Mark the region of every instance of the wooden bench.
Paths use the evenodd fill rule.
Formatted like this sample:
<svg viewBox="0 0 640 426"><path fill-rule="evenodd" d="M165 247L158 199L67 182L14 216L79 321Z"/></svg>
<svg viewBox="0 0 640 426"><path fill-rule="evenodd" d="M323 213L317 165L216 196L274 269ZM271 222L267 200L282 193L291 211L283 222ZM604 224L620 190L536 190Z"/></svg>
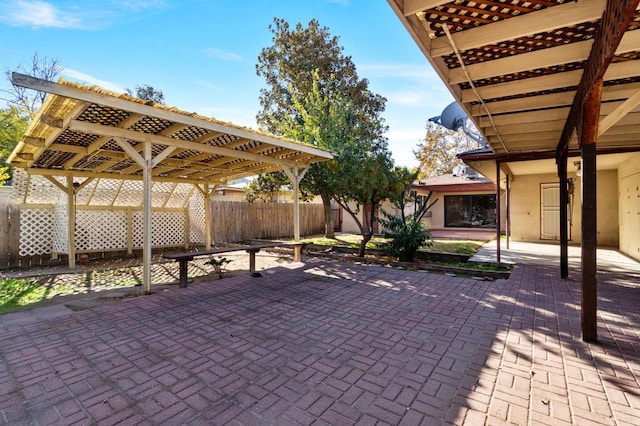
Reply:
<svg viewBox="0 0 640 426"><path fill-rule="evenodd" d="M197 257L208 256L244 250L250 255L249 269L252 276L260 276L255 269L256 263L255 258L256 253L262 249L278 247L294 247L294 261L300 261L302 257L302 251L306 243L295 242L293 243L269 243L244 246L217 248L208 250L200 251L177 253L172 253L164 254L163 257L167 259L175 260L179 262L179 287L186 288L188 280L188 262L193 260Z"/></svg>

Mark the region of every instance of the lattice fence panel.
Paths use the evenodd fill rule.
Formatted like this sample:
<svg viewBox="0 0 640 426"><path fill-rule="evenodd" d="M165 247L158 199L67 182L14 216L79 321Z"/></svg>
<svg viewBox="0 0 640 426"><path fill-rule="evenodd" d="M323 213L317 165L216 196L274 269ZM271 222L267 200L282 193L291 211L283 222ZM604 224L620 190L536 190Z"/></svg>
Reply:
<svg viewBox="0 0 640 426"><path fill-rule="evenodd" d="M32 204L43 204L45 203L50 204L57 201L61 197L67 197L59 188L55 187L52 183L41 176L32 175L29 179L27 196L25 202ZM55 177L59 182L63 183L63 178Z"/></svg>
<svg viewBox="0 0 640 426"><path fill-rule="evenodd" d="M53 236L52 246L54 252L63 253L68 253L68 234L67 230L68 222L68 216L66 206L65 204L60 203L54 205L53 213L54 219L53 228L52 232Z"/></svg>
<svg viewBox="0 0 640 426"><path fill-rule="evenodd" d="M171 199L167 202L166 207L171 208L181 208L185 206L188 202L195 190L191 184L178 184L174 190Z"/></svg>
<svg viewBox="0 0 640 426"><path fill-rule="evenodd" d="M152 189L152 206L157 207L164 207L168 200L171 196L175 185L174 183L162 182L154 182Z"/></svg>
<svg viewBox="0 0 640 426"><path fill-rule="evenodd" d="M27 186L27 179L28 175L25 171L21 169L15 168L13 171L13 180L11 198L12 200L20 202L23 200L26 193L28 189Z"/></svg>
<svg viewBox="0 0 640 426"><path fill-rule="evenodd" d="M173 211L169 212L152 212L152 246L179 246L184 244L184 237L185 233L184 212L180 211ZM143 246L143 212L133 212L132 223L132 239L134 248Z"/></svg>
<svg viewBox="0 0 640 426"><path fill-rule="evenodd" d="M29 256L47 254L51 253L52 245L52 232L54 220L52 209L21 209L20 214L20 243L19 256Z"/></svg>
<svg viewBox="0 0 640 426"><path fill-rule="evenodd" d="M78 210L76 217L76 228L75 233L77 251L90 250L97 250L120 249L127 247L127 212L123 210L112 211L104 210Z"/></svg>
<svg viewBox="0 0 640 426"><path fill-rule="evenodd" d="M190 244L205 244L205 226L208 226L205 222L204 207L204 198L199 191L194 193L190 200L188 212L189 216L190 236Z"/></svg>
<svg viewBox="0 0 640 426"><path fill-rule="evenodd" d="M99 181L99 180L95 179L90 182L76 193L76 204L81 205L88 205Z"/></svg>
<svg viewBox="0 0 640 426"><path fill-rule="evenodd" d="M142 206L143 202L143 187L142 182L136 181L125 181L123 184L114 204L117 206L121 206L132 207Z"/></svg>
<svg viewBox="0 0 640 426"><path fill-rule="evenodd" d="M118 180L108 179L100 179L91 197L90 204L97 206L107 206L112 205L120 188L122 181Z"/></svg>
<svg viewBox="0 0 640 426"><path fill-rule="evenodd" d="M134 211L132 215L132 243L133 247L143 247L143 227L144 223L143 218L143 211ZM153 245L153 239L152 242Z"/></svg>

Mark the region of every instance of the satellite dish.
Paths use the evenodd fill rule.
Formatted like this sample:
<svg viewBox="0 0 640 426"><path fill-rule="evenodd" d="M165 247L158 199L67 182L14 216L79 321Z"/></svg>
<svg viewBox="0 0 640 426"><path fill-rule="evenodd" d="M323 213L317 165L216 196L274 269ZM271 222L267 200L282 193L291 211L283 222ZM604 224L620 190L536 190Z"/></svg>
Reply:
<svg viewBox="0 0 640 426"><path fill-rule="evenodd" d="M456 102L454 102L445 107L440 116L430 118L429 121L433 122L453 131L457 131L462 129L465 134L479 143L483 147L487 147L487 141L482 136L471 131L466 124L468 118L462 107Z"/></svg>
<svg viewBox="0 0 640 426"><path fill-rule="evenodd" d="M438 120L434 122L441 125L450 130L456 131L463 127L467 118L467 116L458 103L453 102L444 109L439 117L433 117Z"/></svg>

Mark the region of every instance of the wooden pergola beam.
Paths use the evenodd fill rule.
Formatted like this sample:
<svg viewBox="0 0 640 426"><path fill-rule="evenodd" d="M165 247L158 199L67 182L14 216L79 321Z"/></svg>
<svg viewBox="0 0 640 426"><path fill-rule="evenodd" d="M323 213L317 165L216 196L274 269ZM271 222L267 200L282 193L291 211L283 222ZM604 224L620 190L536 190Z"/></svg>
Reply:
<svg viewBox="0 0 640 426"><path fill-rule="evenodd" d="M608 0L606 8L595 36L591 51L583 72L565 125L557 147L558 159L561 152L567 149L572 132L577 129L579 140L582 129L582 109L587 97L593 88L597 81L604 79L606 73L625 32L634 15L640 0Z"/></svg>

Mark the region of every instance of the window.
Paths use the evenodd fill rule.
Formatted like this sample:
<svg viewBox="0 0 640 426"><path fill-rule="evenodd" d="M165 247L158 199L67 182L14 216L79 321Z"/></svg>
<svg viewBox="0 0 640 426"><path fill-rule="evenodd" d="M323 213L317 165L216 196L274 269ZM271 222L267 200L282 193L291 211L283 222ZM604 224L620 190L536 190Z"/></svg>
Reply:
<svg viewBox="0 0 640 426"><path fill-rule="evenodd" d="M444 196L445 206L445 227L487 228L496 228L496 208L495 195L458 195L454 196Z"/></svg>

